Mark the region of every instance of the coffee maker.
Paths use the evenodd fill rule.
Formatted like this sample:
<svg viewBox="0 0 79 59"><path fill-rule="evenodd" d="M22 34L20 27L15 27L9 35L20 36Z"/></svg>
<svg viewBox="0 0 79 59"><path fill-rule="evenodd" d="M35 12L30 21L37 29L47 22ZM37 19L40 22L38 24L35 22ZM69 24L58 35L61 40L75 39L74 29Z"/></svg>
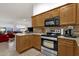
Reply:
<svg viewBox="0 0 79 59"><path fill-rule="evenodd" d="M73 35L73 29L68 29L66 30L65 31L65 36L68 37L72 37Z"/></svg>
<svg viewBox="0 0 79 59"><path fill-rule="evenodd" d="M73 26L68 26L68 28L66 28L64 32L65 32L64 35L64 36L69 37L73 37L74 33L74 31Z"/></svg>

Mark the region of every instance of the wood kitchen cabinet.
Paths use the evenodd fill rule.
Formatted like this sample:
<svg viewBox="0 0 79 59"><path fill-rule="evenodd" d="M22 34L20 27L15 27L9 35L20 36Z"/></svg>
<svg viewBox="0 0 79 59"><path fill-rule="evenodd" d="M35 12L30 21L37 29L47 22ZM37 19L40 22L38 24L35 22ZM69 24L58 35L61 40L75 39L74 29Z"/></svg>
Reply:
<svg viewBox="0 0 79 59"><path fill-rule="evenodd" d="M77 46L76 49L76 56L79 56L79 46Z"/></svg>
<svg viewBox="0 0 79 59"><path fill-rule="evenodd" d="M79 7L79 3L78 5L74 3L72 4L67 4L57 8L50 10L45 12L32 17L32 26L35 27L44 26L44 23L46 19L51 18L56 16L60 16L60 25L65 25L76 24L76 16L77 14L77 24L79 24L79 20L78 19L79 19L78 14L79 16L79 10L78 12Z"/></svg>
<svg viewBox="0 0 79 59"><path fill-rule="evenodd" d="M57 16L61 15L59 13L59 9L57 8L55 9L53 9L46 12L42 14L40 15L42 15L43 25L44 27L44 23L46 19L52 18L56 16Z"/></svg>
<svg viewBox="0 0 79 59"><path fill-rule="evenodd" d="M41 14L42 26L46 25L45 24L45 20L49 18L50 18L50 14L48 10L47 12L45 12Z"/></svg>
<svg viewBox="0 0 79 59"><path fill-rule="evenodd" d="M60 24L63 25L71 24L75 24L76 20L76 4L70 4L60 7Z"/></svg>
<svg viewBox="0 0 79 59"><path fill-rule="evenodd" d="M59 9L53 9L55 10L51 10L40 14L32 17L32 26L35 27L44 26L44 23L46 19L51 18L55 16L59 16Z"/></svg>
<svg viewBox="0 0 79 59"><path fill-rule="evenodd" d="M41 36L37 35L33 35L32 43L33 47L39 50L41 50Z"/></svg>
<svg viewBox="0 0 79 59"><path fill-rule="evenodd" d="M59 8L54 8L56 9L53 9L49 11L50 15L49 14L50 18L57 16L60 16L60 12Z"/></svg>
<svg viewBox="0 0 79 59"><path fill-rule="evenodd" d="M43 19L42 13L41 15L38 15L37 23L37 27L44 26Z"/></svg>
<svg viewBox="0 0 79 59"><path fill-rule="evenodd" d="M16 36L16 51L20 53L33 47L34 48L35 48L40 51L41 51L41 39L40 35L23 35L21 36Z"/></svg>
<svg viewBox="0 0 79 59"><path fill-rule="evenodd" d="M75 54L76 44L74 43L77 43L73 40L66 39L62 38L59 38L58 41L58 56L75 56Z"/></svg>
<svg viewBox="0 0 79 59"><path fill-rule="evenodd" d="M50 18L50 12L48 10L46 13L45 11L42 15L41 13L43 19L45 20L49 18Z"/></svg>
<svg viewBox="0 0 79 59"><path fill-rule="evenodd" d="M43 21L43 16L42 15L38 15L33 17L32 18L32 25L33 27L37 27L44 26Z"/></svg>
<svg viewBox="0 0 79 59"><path fill-rule="evenodd" d="M32 27L38 27L38 20L39 20L38 16L33 16L32 19Z"/></svg>
<svg viewBox="0 0 79 59"><path fill-rule="evenodd" d="M16 36L16 49L19 53L23 52L23 51L28 49L32 47L30 40L31 41L29 38L29 36L22 35L24 36Z"/></svg>
<svg viewBox="0 0 79 59"><path fill-rule="evenodd" d="M77 4L77 20L76 24L79 24L79 4Z"/></svg>
<svg viewBox="0 0 79 59"><path fill-rule="evenodd" d="M35 17L32 17L32 27L37 27L37 21L38 17L37 16L33 16Z"/></svg>
<svg viewBox="0 0 79 59"><path fill-rule="evenodd" d="M49 13L43 13L45 14L40 14L36 16L33 16L32 19L32 25L33 27L37 27L44 26L44 22L46 18L47 20L47 14Z"/></svg>

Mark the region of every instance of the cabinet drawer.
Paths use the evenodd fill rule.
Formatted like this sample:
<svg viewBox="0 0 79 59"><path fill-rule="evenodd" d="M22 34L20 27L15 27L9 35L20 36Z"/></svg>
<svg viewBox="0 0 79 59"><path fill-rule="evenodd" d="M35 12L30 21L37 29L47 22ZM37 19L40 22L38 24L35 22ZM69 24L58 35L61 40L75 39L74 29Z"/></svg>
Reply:
<svg viewBox="0 0 79 59"><path fill-rule="evenodd" d="M61 45L61 44L66 45L72 45L73 47L74 43L74 40L62 39L58 39L58 44Z"/></svg>

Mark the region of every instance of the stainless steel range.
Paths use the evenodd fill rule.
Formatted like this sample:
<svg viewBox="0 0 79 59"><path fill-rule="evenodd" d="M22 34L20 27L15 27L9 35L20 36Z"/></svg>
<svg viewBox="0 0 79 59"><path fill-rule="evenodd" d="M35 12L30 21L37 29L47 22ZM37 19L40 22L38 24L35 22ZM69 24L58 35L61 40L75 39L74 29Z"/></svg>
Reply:
<svg viewBox="0 0 79 59"><path fill-rule="evenodd" d="M41 35L41 51L44 55L51 56L56 56L57 55L58 47L57 34L54 33L50 35Z"/></svg>

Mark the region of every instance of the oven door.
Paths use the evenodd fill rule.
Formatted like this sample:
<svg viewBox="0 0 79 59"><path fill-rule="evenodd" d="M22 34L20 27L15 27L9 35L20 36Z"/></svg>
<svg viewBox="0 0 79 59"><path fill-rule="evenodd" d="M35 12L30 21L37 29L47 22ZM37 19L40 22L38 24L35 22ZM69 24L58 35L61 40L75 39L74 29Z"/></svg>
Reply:
<svg viewBox="0 0 79 59"><path fill-rule="evenodd" d="M58 50L58 41L46 39L42 38L41 42L42 40L41 44L42 46L48 49L50 49L56 51Z"/></svg>

